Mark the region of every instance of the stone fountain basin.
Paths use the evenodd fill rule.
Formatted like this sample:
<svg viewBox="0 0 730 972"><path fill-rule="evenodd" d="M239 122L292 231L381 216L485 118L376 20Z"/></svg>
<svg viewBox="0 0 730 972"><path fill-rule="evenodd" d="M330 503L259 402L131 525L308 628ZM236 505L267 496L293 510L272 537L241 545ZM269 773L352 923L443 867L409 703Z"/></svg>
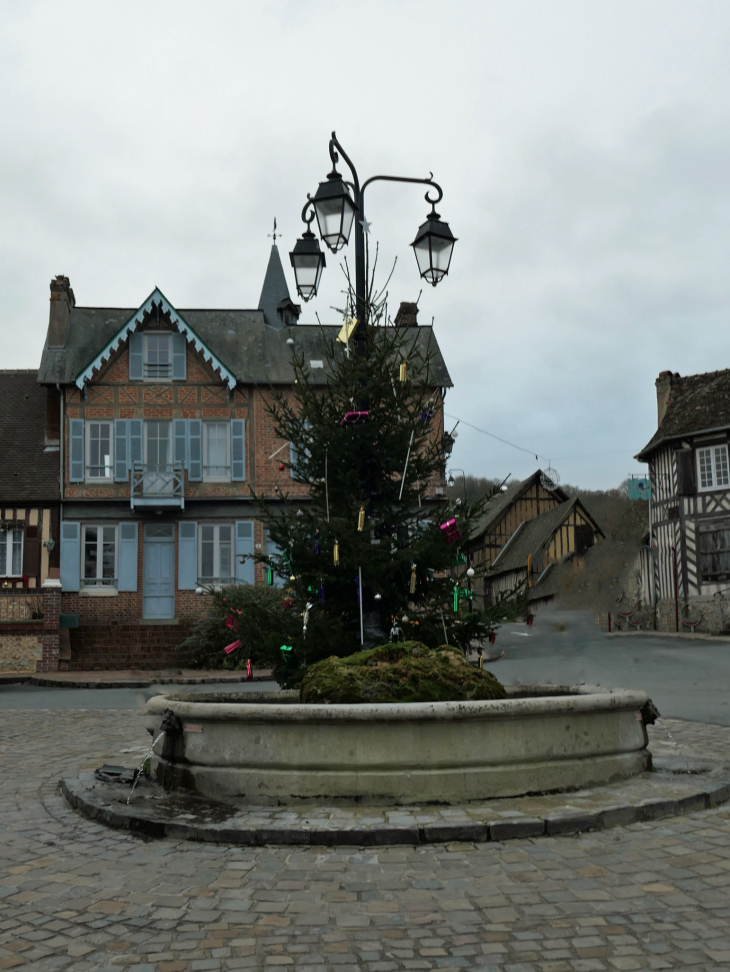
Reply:
<svg viewBox="0 0 730 972"><path fill-rule="evenodd" d="M649 699L644 692L619 689L609 691L594 686L509 686L507 700L392 704L308 705L298 703L295 693L257 693L255 702L243 694L185 697L160 695L148 700L145 725L152 735L158 734L164 710L171 709L181 722L181 729L161 737L152 759L152 777L167 788L184 788L218 799L233 798L256 804L294 804L309 802L395 804L450 803L582 788L633 776L651 767L647 735L641 711Z"/></svg>

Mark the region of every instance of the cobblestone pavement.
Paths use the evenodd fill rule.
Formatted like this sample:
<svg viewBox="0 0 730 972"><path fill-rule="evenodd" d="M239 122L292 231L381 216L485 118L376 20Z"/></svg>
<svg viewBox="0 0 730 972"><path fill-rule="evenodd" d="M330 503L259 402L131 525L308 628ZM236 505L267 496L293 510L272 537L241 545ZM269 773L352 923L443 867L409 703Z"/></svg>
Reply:
<svg viewBox="0 0 730 972"><path fill-rule="evenodd" d="M278 968L380 972L408 969L479 969L506 972L588 972L654 969L730 970L730 808L726 806L688 816L573 837L550 837L505 843L457 844L363 850L355 848L240 848L167 840L148 842L85 820L69 809L58 792L57 779L117 758L126 747L136 753L148 738L134 712L0 712L0 968L174 972ZM678 744L696 753L730 755L729 730L666 720Z"/></svg>

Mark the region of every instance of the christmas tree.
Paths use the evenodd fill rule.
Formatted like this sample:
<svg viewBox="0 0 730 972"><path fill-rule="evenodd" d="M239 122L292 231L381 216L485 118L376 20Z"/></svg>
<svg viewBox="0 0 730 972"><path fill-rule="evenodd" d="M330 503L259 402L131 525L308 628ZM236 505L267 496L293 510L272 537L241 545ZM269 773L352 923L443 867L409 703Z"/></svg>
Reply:
<svg viewBox="0 0 730 972"><path fill-rule="evenodd" d="M435 350L430 329L393 325L387 313L387 294L375 295L370 281L366 326L358 341L347 340L354 301L351 287L343 314L346 323L337 341L323 333L326 385L312 383L308 362L292 351L296 381L293 397L273 390L269 408L277 435L292 444L291 478L308 487L308 501L281 494L280 504L259 504L271 540L280 552L262 557L271 579L276 575L284 581L283 603L299 623L287 626L290 642L285 659L289 672L331 655L343 656L388 640L418 640L432 647L446 643L463 648L488 636L493 618L474 606L464 545L491 494L470 505L442 497L446 462L442 391L433 380Z"/></svg>

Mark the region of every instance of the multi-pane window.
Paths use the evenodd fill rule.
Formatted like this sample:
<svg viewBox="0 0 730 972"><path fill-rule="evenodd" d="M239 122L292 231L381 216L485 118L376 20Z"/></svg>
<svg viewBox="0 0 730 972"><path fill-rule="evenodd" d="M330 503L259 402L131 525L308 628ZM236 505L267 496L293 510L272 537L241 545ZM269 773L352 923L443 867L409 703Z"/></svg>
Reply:
<svg viewBox="0 0 730 972"><path fill-rule="evenodd" d="M145 346L144 373L145 379L158 380L164 379L169 380L172 376L172 334L166 333L147 332L145 336Z"/></svg>
<svg viewBox="0 0 730 972"><path fill-rule="evenodd" d="M23 530L15 528L0 528L0 577L19 577L22 573L23 549Z"/></svg>
<svg viewBox="0 0 730 972"><path fill-rule="evenodd" d="M230 480L230 463L229 459L230 437L230 422L205 422L203 427L204 431L204 479L211 480Z"/></svg>
<svg viewBox="0 0 730 972"><path fill-rule="evenodd" d="M116 526L106 526L86 525L83 529L82 556L83 577L85 586L104 585L113 585L116 580Z"/></svg>
<svg viewBox="0 0 730 972"><path fill-rule="evenodd" d="M87 456L86 479L112 479L112 422L87 421L86 425L87 437Z"/></svg>
<svg viewBox="0 0 730 972"><path fill-rule="evenodd" d="M730 486L730 469L728 461L728 451L727 444L697 449L698 486L700 490L713 489Z"/></svg>
<svg viewBox="0 0 730 972"><path fill-rule="evenodd" d="M203 582L233 583L234 579L233 550L233 526L229 524L204 524L199 526L199 577Z"/></svg>
<svg viewBox="0 0 730 972"><path fill-rule="evenodd" d="M145 422L145 460L148 471L166 471L171 461L171 423L167 421L150 420Z"/></svg>

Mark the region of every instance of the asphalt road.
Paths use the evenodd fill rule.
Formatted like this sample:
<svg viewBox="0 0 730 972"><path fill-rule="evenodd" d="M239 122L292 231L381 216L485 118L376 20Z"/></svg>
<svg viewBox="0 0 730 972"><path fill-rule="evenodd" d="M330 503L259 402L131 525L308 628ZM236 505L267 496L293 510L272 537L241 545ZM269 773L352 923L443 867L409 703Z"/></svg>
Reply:
<svg viewBox="0 0 730 972"><path fill-rule="evenodd" d="M633 635L625 637L609 637L598 630L588 613L543 611L536 615L534 626L504 624L499 630L493 651L505 651L504 657L487 665L502 682L530 684L538 682L599 684L610 688L621 687L646 690L663 716L730 726L730 641ZM15 709L59 710L78 709L111 709L142 710L150 695L176 690L174 686L151 686L146 689L97 689L49 688L20 685L0 685L0 710ZM182 691L231 691L231 684L179 686ZM240 690L276 690L276 682L252 684L240 683Z"/></svg>
<svg viewBox="0 0 730 972"><path fill-rule="evenodd" d="M492 652L505 651L504 657L486 665L504 684L516 682L526 684L539 682L599 684L611 688L622 687L646 691L663 716L730 726L730 641L638 635L609 637L597 629L590 614L579 612L542 612L536 614L533 626L505 624L499 629L495 645L489 647Z"/></svg>

